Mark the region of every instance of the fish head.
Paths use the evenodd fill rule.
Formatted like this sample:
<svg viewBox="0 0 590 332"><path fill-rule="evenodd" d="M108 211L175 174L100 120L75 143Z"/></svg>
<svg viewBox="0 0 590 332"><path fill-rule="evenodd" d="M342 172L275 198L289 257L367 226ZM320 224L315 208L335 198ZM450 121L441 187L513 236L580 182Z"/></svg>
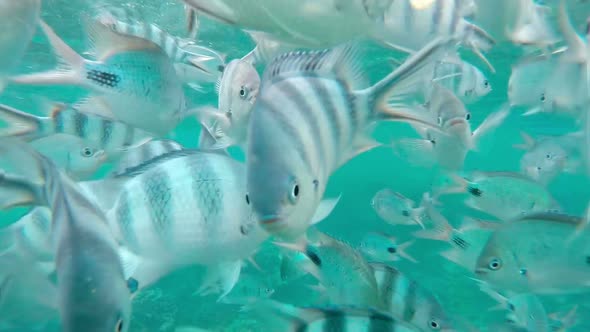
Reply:
<svg viewBox="0 0 590 332"><path fill-rule="evenodd" d="M383 189L375 194L371 202L373 208L382 219L389 223L403 225L411 225L416 224L412 215L414 207L414 202L401 194L389 189Z"/></svg>
<svg viewBox="0 0 590 332"><path fill-rule="evenodd" d="M260 84L260 77L253 65L240 59L237 59L230 62L225 68L220 86L219 97L219 110L228 116L233 123L240 123L245 126L258 95Z"/></svg>
<svg viewBox="0 0 590 332"><path fill-rule="evenodd" d="M470 124L471 114L467 112L462 102L453 96L453 98L437 104L438 122L445 134L451 137L456 137L462 141L467 142L471 136L471 128Z"/></svg>
<svg viewBox="0 0 590 332"><path fill-rule="evenodd" d="M104 150L88 146L82 146L80 147L68 152L66 169L69 174L81 179L86 178L94 174L101 165L106 161L108 156Z"/></svg>
<svg viewBox="0 0 590 332"><path fill-rule="evenodd" d="M485 76L478 68L474 66L473 69L474 69L475 81L475 87L474 91L476 96L481 98L481 97L485 96L491 92L492 90L491 84L487 78Z"/></svg>
<svg viewBox="0 0 590 332"><path fill-rule="evenodd" d="M526 174L535 180L542 182L549 180L556 175L566 166L568 159L568 155L566 151L557 144L547 143L549 144L544 144L535 149L529 151L521 158L521 170Z"/></svg>
<svg viewBox="0 0 590 332"><path fill-rule="evenodd" d="M504 287L508 289L525 289L528 282L525 268L519 262L515 253L508 247L511 244L499 241L492 235L477 260L475 269L475 273L478 279L485 281L497 287Z"/></svg>
<svg viewBox="0 0 590 332"><path fill-rule="evenodd" d="M433 297L425 294L421 299L420 303L416 304L416 311L412 320L412 322L424 331L456 331L452 323L437 300Z"/></svg>
<svg viewBox="0 0 590 332"><path fill-rule="evenodd" d="M252 113L248 135L248 147L246 156L247 164L247 190L252 207L258 218L261 226L271 234L289 238L301 235L306 231L321 200L325 186L325 181L319 179L316 172L305 160L303 151L306 147L301 147L293 142L289 134L278 121L274 120L272 115L257 106Z"/></svg>

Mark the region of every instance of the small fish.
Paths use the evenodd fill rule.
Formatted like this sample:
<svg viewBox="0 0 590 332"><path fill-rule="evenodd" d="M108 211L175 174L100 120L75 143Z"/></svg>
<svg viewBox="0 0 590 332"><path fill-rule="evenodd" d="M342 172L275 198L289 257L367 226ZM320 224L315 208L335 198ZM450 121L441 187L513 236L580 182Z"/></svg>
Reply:
<svg viewBox="0 0 590 332"><path fill-rule="evenodd" d="M472 208L483 211L504 221L509 221L513 219L518 218L528 213L553 211L560 208L545 186L525 176L518 173L502 172L475 172L467 179L459 177L454 177L458 184L455 188L446 189L442 189L442 192L460 192L468 195L466 205Z"/></svg>
<svg viewBox="0 0 590 332"><path fill-rule="evenodd" d="M95 21L88 22L87 29L94 48L91 53L96 54L97 61L86 60L71 48L45 23L41 21L41 27L60 60L60 66L54 70L12 77L12 82L23 84L53 85L62 84L82 86L101 96L109 109L113 110L115 118L130 125L137 127L158 135L165 135L181 121L186 110L184 91L171 61L163 50L157 45L145 39L117 33Z"/></svg>
<svg viewBox="0 0 590 332"><path fill-rule="evenodd" d="M222 303L242 305L242 311L248 310L260 300L268 299L275 293L275 289L269 285L269 283L263 280L245 275L246 276L241 276L239 281L229 294L221 300Z"/></svg>
<svg viewBox="0 0 590 332"><path fill-rule="evenodd" d="M0 92L2 92L8 80L10 74L19 63L34 36L41 11L41 0L24 0L20 1L4 0L0 0L0 6L2 9L0 15L0 22L2 22L2 35L0 39Z"/></svg>
<svg viewBox="0 0 590 332"><path fill-rule="evenodd" d="M424 207L417 207L415 202L401 194L390 189L383 189L375 194L371 203L372 207L383 220L393 225L418 225L424 228L421 218L424 212Z"/></svg>
<svg viewBox="0 0 590 332"><path fill-rule="evenodd" d="M313 239L304 247L283 243L278 243L280 246L298 251L304 254L309 259L300 261L301 268L315 277L326 291L331 303L343 305L358 305L362 307L380 307L381 304L376 281L371 267L365 260L362 255L349 245L318 231L313 233Z"/></svg>
<svg viewBox="0 0 590 332"><path fill-rule="evenodd" d="M391 314L373 309L351 306L309 307L298 307L274 301L261 302L257 307L256 312L264 322L280 331L296 332L331 332L335 331L346 332L369 332L373 331L392 332L416 332L423 331L422 329L402 321Z"/></svg>
<svg viewBox="0 0 590 332"><path fill-rule="evenodd" d="M416 128L423 138L411 140L402 140L393 143L394 151L409 151L418 156L415 162L422 163L422 159L430 163L447 170L461 170L470 151L477 150L480 139L489 134L504 122L510 109L504 108L491 114L481 123L479 127L472 131L470 123L471 115L465 108L464 104L450 91L435 83L432 92L432 97L428 106L431 113L436 115L442 131L425 128ZM425 156L433 156L434 162L429 161Z"/></svg>
<svg viewBox="0 0 590 332"><path fill-rule="evenodd" d="M406 252L406 249L413 244L413 240L398 244L398 241L394 237L379 233L367 233L363 238L359 246L359 250L366 256L369 261L376 262L382 262L384 263L397 261L401 259L405 259L412 262L417 263L416 259L415 259Z"/></svg>
<svg viewBox="0 0 590 332"><path fill-rule="evenodd" d="M382 37L383 33L379 28L383 11L391 5L392 0L376 1L347 0L343 1L329 1L325 0L313 1L293 2L285 0L267 0L259 1L253 4L247 1L210 0L185 0L184 2L199 12L228 24L239 26L243 29L264 32L283 42L307 48L321 48L332 47L359 37L374 37L378 39ZM306 17L305 23L297 18Z"/></svg>
<svg viewBox="0 0 590 332"><path fill-rule="evenodd" d="M106 152L107 156L112 160L120 156L123 151L133 146L141 145L152 139L153 135L143 130L131 126L127 124L99 114L89 113L80 110L75 105L55 104L48 111L47 116L36 116L13 108L6 105L0 105L0 119L7 123L7 127L0 129L0 137L17 137L29 141L60 134L66 134L79 138L86 144Z"/></svg>
<svg viewBox="0 0 590 332"><path fill-rule="evenodd" d="M477 101L491 92L492 88L490 83L481 70L475 66L468 62L460 59L448 58L435 64L432 80L433 81L453 92L463 103L472 103Z"/></svg>
<svg viewBox="0 0 590 332"><path fill-rule="evenodd" d="M0 144L3 165L1 181L0 205L4 208L14 206L36 204L51 207L53 216L52 236L56 267L59 309L63 331L98 331L127 331L130 323L131 305L129 290L123 276L123 271L117 252L117 244L108 226L107 219L97 206L83 194L77 185L52 165L50 161L42 157L24 143L16 140L4 139ZM29 167L23 168L23 163Z"/></svg>
<svg viewBox="0 0 590 332"><path fill-rule="evenodd" d="M237 281L241 268L241 261L253 254L268 236L258 225L246 189L244 165L223 154L190 150L178 150L145 160L143 164L131 168L114 178L104 180L107 189L113 190L112 181L118 184L115 201L107 214L117 238L126 246L123 252L127 277L132 277L139 282L139 289L146 287L170 271L185 266L199 264L208 266L208 273L198 293L205 294L214 291L219 281L223 287L219 291L222 297L228 293ZM93 187L99 187L101 183L95 183Z"/></svg>
<svg viewBox="0 0 590 332"><path fill-rule="evenodd" d="M526 151L520 161L520 169L522 173L543 184L548 184L557 176L563 172L576 172L582 162L582 151L580 151L579 141L582 137L577 133L560 136L545 136L538 139L533 138L527 134L521 133L525 144L514 146Z"/></svg>
<svg viewBox="0 0 590 332"><path fill-rule="evenodd" d="M502 0L498 1L480 0L475 0L476 11L473 16L473 21L484 29L493 36L498 42L503 41L509 41L516 44L526 45L545 46L549 45L557 41L556 33L552 29L549 20L547 8L539 4L532 0Z"/></svg>
<svg viewBox="0 0 590 332"><path fill-rule="evenodd" d="M358 88L362 80L355 61L356 53L353 47L348 46L330 50L297 52L288 53L278 57L266 70L262 80L261 90L251 115L246 156L247 164L247 188L255 211L260 217L260 222L267 231L286 238L299 238L308 227L324 193L330 174L353 157L378 145L366 135L368 126L378 120L393 120L422 123L436 127L430 117L390 105L387 101L397 85L435 59L445 42L436 40L420 51L416 53L400 67L376 84L362 90Z"/></svg>
<svg viewBox="0 0 590 332"><path fill-rule="evenodd" d="M556 213L537 213L528 215L514 221L502 224L492 233L479 257L475 271L477 277L495 287L509 291L520 292L533 292L537 294L557 294L574 293L587 291L590 284L590 273L588 267L590 260L590 248L587 241L580 239L564 243L564 239L570 238L575 235L580 226L585 224L585 220L579 218Z"/></svg>
<svg viewBox="0 0 590 332"><path fill-rule="evenodd" d="M260 78L255 68L249 63L239 59L229 62L220 81L218 90L219 96L218 109L212 109L198 110L197 114L207 126L212 126L211 130L215 133L217 144L211 147L213 149L223 148L233 145L242 145L246 142L248 123L250 116L258 95L260 84Z"/></svg>
<svg viewBox="0 0 590 332"><path fill-rule="evenodd" d="M466 20L465 17L472 12L471 6L467 6L465 1L442 0L430 1L404 0L400 1L393 1L392 5L388 7L384 14L385 44L408 53L413 53L428 44L432 39L449 36L457 38L464 45L472 49L489 68L493 70L492 66L481 52L490 50L495 44L494 39L482 29Z"/></svg>
<svg viewBox="0 0 590 332"><path fill-rule="evenodd" d="M386 304L386 311L403 320L418 327L423 331L454 331L453 325L443 309L440 303L432 293L393 267L381 264L372 264L376 279L379 286L379 290L382 298Z"/></svg>
<svg viewBox="0 0 590 332"><path fill-rule="evenodd" d="M149 40L161 47L162 49L175 64L177 75L186 83L190 83L189 86L197 85L201 82L215 83L221 76L225 67L225 56L212 49L195 44L192 40L176 37L166 32L156 25L147 23L140 20L133 12L126 8L110 7L100 9L96 18L99 22L109 27L116 32Z"/></svg>
<svg viewBox="0 0 590 332"><path fill-rule="evenodd" d="M51 160L58 167L66 172L72 179L79 180L87 180L91 178L101 166L105 164L108 159L108 155L104 150L88 145L81 139L74 136L62 134L56 134L29 142L32 147L40 153Z"/></svg>

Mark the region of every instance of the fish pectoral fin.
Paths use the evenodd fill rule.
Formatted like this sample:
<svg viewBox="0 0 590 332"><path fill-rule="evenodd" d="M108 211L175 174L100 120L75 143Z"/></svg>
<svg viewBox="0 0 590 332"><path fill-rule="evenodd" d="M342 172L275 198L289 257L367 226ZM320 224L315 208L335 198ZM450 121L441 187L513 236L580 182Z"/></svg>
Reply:
<svg viewBox="0 0 590 332"><path fill-rule="evenodd" d="M365 136L363 136L355 140L354 144L348 152L342 159L342 165L357 156L363 153L373 149L381 145L382 144L372 139Z"/></svg>
<svg viewBox="0 0 590 332"><path fill-rule="evenodd" d="M148 259L146 259L132 252L125 247L121 246L118 251L120 261L123 268L124 277L130 287L133 281L134 286L129 288L134 296L140 290L152 284L158 280L173 269L171 265L163 261L155 261Z"/></svg>
<svg viewBox="0 0 590 332"><path fill-rule="evenodd" d="M239 261L233 261L221 262L215 265L208 266L206 274L199 289L194 293L201 296L205 296L210 294L219 293L217 301L220 301L231 291L238 281L240 274L242 265L242 261L238 260Z"/></svg>
<svg viewBox="0 0 590 332"><path fill-rule="evenodd" d="M477 129L473 132L472 139L472 148L477 149L480 139L487 134L488 134L500 126L505 120L509 116L510 106L505 105L502 109L487 116Z"/></svg>
<svg viewBox="0 0 590 332"><path fill-rule="evenodd" d="M325 199L321 201L316 211L311 220L310 225L314 225L327 218L332 212L338 203L342 195L339 195L338 197L330 199Z"/></svg>

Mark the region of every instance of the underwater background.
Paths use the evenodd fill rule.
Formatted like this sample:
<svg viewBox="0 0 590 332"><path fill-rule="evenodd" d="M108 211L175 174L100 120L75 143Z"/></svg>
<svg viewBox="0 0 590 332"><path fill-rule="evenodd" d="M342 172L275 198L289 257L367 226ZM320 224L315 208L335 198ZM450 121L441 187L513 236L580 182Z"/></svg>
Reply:
<svg viewBox="0 0 590 332"><path fill-rule="evenodd" d="M326 220L322 221L317 228L356 247L367 232L383 232L393 235L400 242L411 240L413 229L388 225L376 214L370 203L375 193L384 188L391 188L416 201L437 181L433 168L416 166L403 155L396 154L390 143L400 138L416 135L406 123L379 123L373 136L384 145L353 158L331 176L325 197L335 197L342 193L340 202ZM174 272L138 294L133 301L133 317L129 332L174 331L177 326L190 326L217 331L266 331L268 327L237 305L216 302L216 295L200 296L194 294L203 276L202 267L189 267ZM419 263L398 260L395 265L436 294L449 316L481 328L502 320L505 314L502 310L487 310L497 303L480 291L477 283L468 277L463 268L446 260L437 254L445 247L435 241L418 241L407 250ZM524 117L520 108L513 108L508 117L491 137L487 137L476 151L470 151L463 170L519 172L519 160L525 152L512 147L523 142L520 133L524 130L532 136L567 134L577 129L574 119L554 114L540 114ZM256 258L262 272L247 264L237 286L268 290L274 300L299 305L312 305L317 299L318 294L305 286L308 276L293 283L286 283L281 280L277 249L266 241ZM472 116L471 124L475 128L490 113L500 109L507 101L507 86L513 66L523 53L523 49L508 43L500 43L485 55L497 70L493 74L468 50L461 50L462 58L474 63L484 72L492 87L492 91L476 103L466 105ZM83 54L86 42L80 15L89 9L94 1L72 0L43 0L42 18L73 48ZM89 93L83 88L58 86L45 87L9 85L0 96L0 103L35 114L41 114L38 110L46 101L75 102ZM198 44L212 48L232 59L242 57L256 46L249 36L239 29L202 16L199 29ZM173 35L186 35L182 1L143 0L139 1L108 1L109 4L137 9L143 14L145 20L157 24ZM565 213L582 217L590 199L590 178L584 174L562 173L548 187ZM362 41L362 66L371 82L375 82L393 70L386 59L404 57L402 53L386 49L371 41ZM15 74L33 72L53 68L56 60L45 36L38 30ZM577 306L578 324L567 331L590 331L590 293L560 297L559 301L542 299L548 313L570 310L573 304ZM190 148L198 147L199 127L196 119L186 119L168 137ZM216 105L218 98L213 84L204 84L201 92L185 87L190 106ZM590 1L571 1L569 10L574 26L582 31L590 10ZM444 197L442 211L451 223L467 213L472 213L456 198ZM0 225L9 225L25 213L26 209L2 211ZM112 169L112 165L106 165L94 176L98 180ZM57 331L59 324L54 322L40 331ZM243 152L231 150L232 155L243 160ZM9 329L4 332L31 331L27 329ZM475 237L474 244L486 241L483 234L479 241Z"/></svg>

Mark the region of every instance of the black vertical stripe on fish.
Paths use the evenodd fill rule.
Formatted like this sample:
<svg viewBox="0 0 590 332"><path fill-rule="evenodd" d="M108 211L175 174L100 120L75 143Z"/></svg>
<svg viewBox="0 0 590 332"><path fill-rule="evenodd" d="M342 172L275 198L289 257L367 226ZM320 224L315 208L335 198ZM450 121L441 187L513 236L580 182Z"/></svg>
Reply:
<svg viewBox="0 0 590 332"><path fill-rule="evenodd" d="M129 247L137 250L138 243L136 235L133 228L134 220L133 212L131 205L130 195L126 190L121 191L115 211L116 219L121 231L121 233L125 242Z"/></svg>
<svg viewBox="0 0 590 332"><path fill-rule="evenodd" d="M405 31L413 31L414 25L414 9L412 5L411 1L403 1L404 5L404 25Z"/></svg>
<svg viewBox="0 0 590 332"><path fill-rule="evenodd" d="M335 143L334 149L336 162L341 158L337 154L342 148L340 145L342 134L343 136L341 125L338 114L338 112L342 112L344 116L343 117L348 123L351 128L349 114L351 113L347 110L343 110L337 109L333 101L332 95L333 95L323 81L319 80L312 80L310 83L315 94L321 105L323 105L329 120L328 124L331 132L331 135ZM332 87L338 87L340 91L336 91L335 95L340 97L346 100L348 94L341 84L332 85ZM350 104L346 103L344 104L348 105Z"/></svg>
<svg viewBox="0 0 590 332"><path fill-rule="evenodd" d="M186 167L188 167L190 176L192 179L192 194L205 223L213 222L212 218L217 216L223 213L224 192L219 188L220 182L213 180L219 178L217 175L216 165L211 162L212 160L205 155L201 155L197 162L195 159L190 160L186 158Z"/></svg>
<svg viewBox="0 0 590 332"><path fill-rule="evenodd" d="M101 137L101 147L106 147L110 141L112 136L113 128L113 123L110 119L103 118L101 122L101 132L102 130Z"/></svg>
<svg viewBox="0 0 590 332"><path fill-rule="evenodd" d="M437 0L434 5L434 9L432 19L430 33L432 35L437 35L440 28L441 21L441 17L443 12L443 1L439 0Z"/></svg>
<svg viewBox="0 0 590 332"><path fill-rule="evenodd" d="M462 17L460 15L459 4L456 2L459 0L453 0L452 3L452 7L450 8L452 17L452 20L450 26L450 31L449 31L451 36L454 36L457 30L459 21L460 21Z"/></svg>
<svg viewBox="0 0 590 332"><path fill-rule="evenodd" d="M154 169L150 176L143 177L143 188L147 201L147 206L151 221L155 231L163 242L167 244L170 240L171 224L173 222L172 197L172 191L170 178L166 172L160 169Z"/></svg>
<svg viewBox="0 0 590 332"><path fill-rule="evenodd" d="M75 112L74 115L74 130L76 131L76 135L79 137L86 137L86 130L88 127L88 116L82 112Z"/></svg>
<svg viewBox="0 0 590 332"><path fill-rule="evenodd" d="M404 303L405 305L402 317L405 321L411 321L414 316L416 311L417 289L417 285L414 281L410 281L406 284L408 288L404 298Z"/></svg>
<svg viewBox="0 0 590 332"><path fill-rule="evenodd" d="M347 318L344 312L336 309L329 309L324 312L325 316L325 323L323 327L323 331L328 332L336 331L349 332L354 332L352 331L348 331L347 326Z"/></svg>
<svg viewBox="0 0 590 332"><path fill-rule="evenodd" d="M133 144L134 138L134 134L135 128L129 125L126 125L125 128L125 137L123 142L123 146L126 147L130 146Z"/></svg>
<svg viewBox="0 0 590 332"><path fill-rule="evenodd" d="M322 105L318 105L321 109L315 110L313 109L314 105L310 104L302 92L300 86L292 83L289 79L286 79L276 84L277 88L282 91L284 96L289 99L303 117L306 125L311 129L312 141L317 148L312 150L316 151L315 160L320 163L324 163L326 160L322 160L322 156L325 156L327 147L327 143L322 139L320 123L318 113L323 111ZM310 84L309 79L300 83L307 85L312 92L314 87ZM316 80L314 77L310 80Z"/></svg>
<svg viewBox="0 0 590 332"><path fill-rule="evenodd" d="M396 332L396 327L397 322L393 318L374 311L370 311L369 317L369 324L366 332Z"/></svg>
<svg viewBox="0 0 590 332"><path fill-rule="evenodd" d="M61 110L55 112L53 117L54 131L57 133L63 133L64 129L64 118L63 113Z"/></svg>
<svg viewBox="0 0 590 332"><path fill-rule="evenodd" d="M304 161L304 163L308 169L306 170L311 172L311 160L309 155L302 141L298 131L291 123L289 117L284 114L281 109L277 107L274 103L263 99L260 99L261 111L266 111L264 116L270 116L272 120L276 122L276 125L281 127L281 128L292 141L291 146L295 148L300 159Z"/></svg>
<svg viewBox="0 0 590 332"><path fill-rule="evenodd" d="M381 292L381 296L383 300L386 310L392 310L393 304L393 295L396 290L394 288L397 282L397 278L399 277L399 273L395 270L390 268L385 268L382 282Z"/></svg>

